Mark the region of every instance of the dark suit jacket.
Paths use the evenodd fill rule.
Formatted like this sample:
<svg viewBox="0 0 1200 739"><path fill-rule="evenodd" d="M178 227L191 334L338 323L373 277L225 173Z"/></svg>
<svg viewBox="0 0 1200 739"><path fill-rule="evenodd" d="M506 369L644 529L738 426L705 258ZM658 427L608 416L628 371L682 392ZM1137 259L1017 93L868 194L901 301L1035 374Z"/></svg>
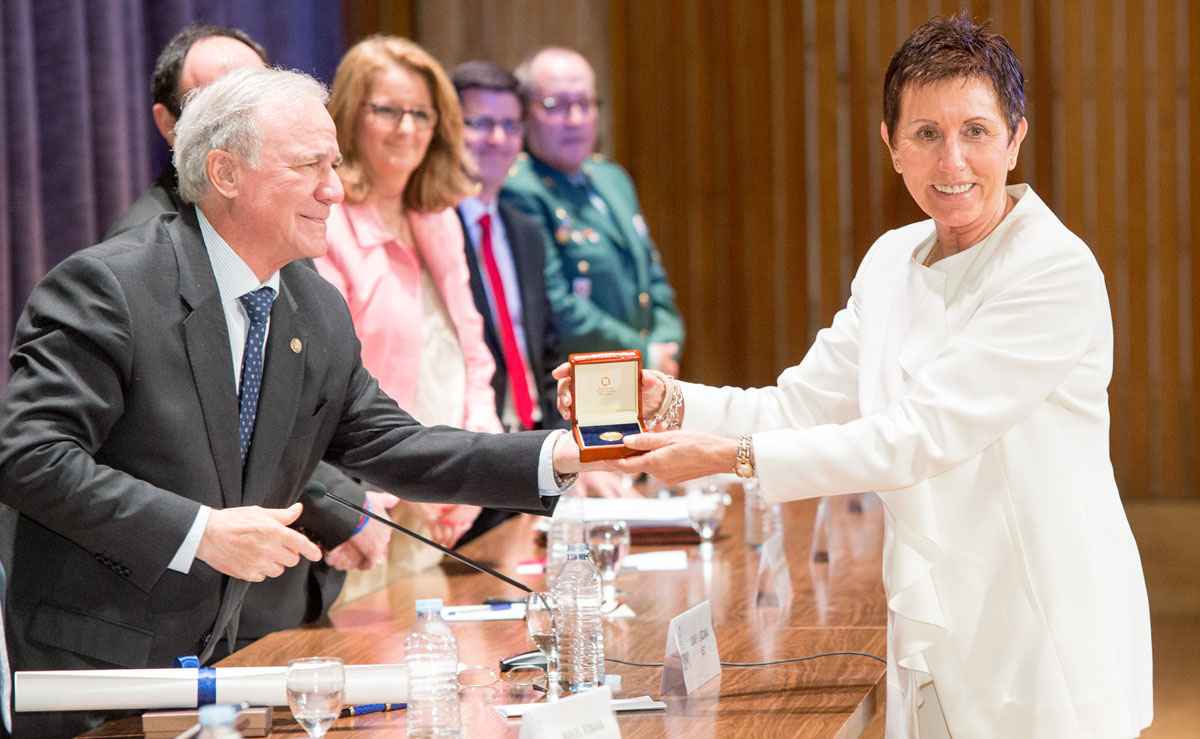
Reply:
<svg viewBox="0 0 1200 739"><path fill-rule="evenodd" d="M137 199L126 213L111 226L104 238L108 239L125 232L163 213L178 212L186 206L178 193L177 184L177 172L172 162L168 161L154 183Z"/></svg>
<svg viewBox="0 0 1200 739"><path fill-rule="evenodd" d="M294 263L284 268L272 312L258 415L244 474L237 443L237 405L228 335L217 287L192 209L155 219L117 238L77 253L54 268L32 294L16 328L10 380L0 414L0 500L19 511L7 622L14 670L167 666L176 655L198 653L203 663L212 654L213 638L234 625L248 583L223 576L197 559L187 575L166 568L203 504L218 508L246 505L282 507L295 501L321 458L383 489L400 490L415 500L473 504L544 513L550 506L537 491L537 463L545 433L489 435L419 425L382 392L363 366L348 309L336 290L312 270Z"/></svg>
<svg viewBox="0 0 1200 739"><path fill-rule="evenodd" d="M526 344L525 349L536 384L537 401L542 415L541 428L570 428L557 409L557 383L550 373L561 361L558 331L547 294L544 275L546 247L543 234L530 219L514 207L501 203L498 209L511 250L519 284L522 309L522 324ZM478 258L467 227L463 221L464 241L474 303L484 320L484 339L495 360L496 370L492 379L498 414L502 416L509 383L501 339L487 296L483 274L485 269ZM459 210L460 222L464 218Z"/></svg>
<svg viewBox="0 0 1200 739"><path fill-rule="evenodd" d="M547 294L544 274L546 247L542 233L532 221L517 209L501 203L498 210L512 254L518 281L522 308L522 325L531 372L536 382L536 397L542 416L537 428L570 428L557 409L557 383L550 374L560 361L558 330ZM475 249L461 211L457 213L463 226L465 251L474 303L483 318L485 343L494 357L496 368L492 380L498 414L502 419L505 401L509 390L508 372L499 331L488 300L483 276L485 269ZM492 509L484 509L457 544L461 546L508 518L512 514Z"/></svg>
<svg viewBox="0 0 1200 739"><path fill-rule="evenodd" d="M306 559L280 576L253 584L246 596L242 611L237 648L275 631L293 628L321 617L337 598L345 579L346 574L321 562L311 563ZM169 160L154 183L108 231L106 239L119 235L165 213L174 213L186 209L186 204L178 194L177 171ZM321 465L316 472L316 476L328 489L361 506L366 492L354 481L325 465ZM314 501L305 496L302 500L314 515L334 519L337 529L349 536L360 517L328 500ZM333 536L333 544L339 543L345 536Z"/></svg>
<svg viewBox="0 0 1200 739"><path fill-rule="evenodd" d="M0 721L0 737L9 737L8 727L11 720L11 680L6 647L0 647L0 700L4 700L5 704L0 709L3 713L3 721ZM4 566L0 563L0 612L4 612L5 596L7 585L7 580ZM4 634L4 625L0 619L0 635Z"/></svg>

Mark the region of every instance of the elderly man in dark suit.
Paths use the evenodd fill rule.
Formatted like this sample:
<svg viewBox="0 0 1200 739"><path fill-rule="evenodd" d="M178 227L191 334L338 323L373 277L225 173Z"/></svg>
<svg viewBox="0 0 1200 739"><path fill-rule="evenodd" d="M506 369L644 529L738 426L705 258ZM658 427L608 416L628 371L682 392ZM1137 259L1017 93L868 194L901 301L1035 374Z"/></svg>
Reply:
<svg viewBox="0 0 1200 739"><path fill-rule="evenodd" d="M14 371L0 413L0 500L19 511L7 626L14 669L50 669L167 666L176 655L198 652L202 663L212 659L216 636L232 642L248 582L278 575L301 558L319 559L322 547L292 527L303 510L294 501L322 458L351 474L418 500L476 504L545 514L579 468L578 451L564 432L488 435L421 426L384 394L363 367L349 312L335 288L296 261L325 251L325 218L344 193L334 170L340 159L334 126L325 109L325 88L304 74L243 68L203 88L185 110L176 129L175 157L183 199L196 204L66 259L34 291L17 327L11 362ZM76 714L17 714L15 734L68 736L103 717Z"/></svg>
<svg viewBox="0 0 1200 739"><path fill-rule="evenodd" d="M238 648L277 630L295 627L321 618L337 598L345 580L345 569L369 568L386 550L390 529L371 524L320 562L302 561L278 578L269 578L248 590L240 621ZM241 29L211 25L187 26L172 37L157 57L151 83L154 101L151 111L157 130L169 146L174 146L176 125L188 94L238 68L268 66L266 50ZM187 205L178 192L176 167L169 161L155 181L108 231L105 238L112 238L164 213L181 212ZM322 463L314 473L314 479L330 490L360 506L370 497L370 505L380 513L395 504L396 498L382 492L368 492L351 479ZM314 500L306 495L301 499L310 508L309 516L318 515L339 530L356 531L358 520L354 514L330 501Z"/></svg>

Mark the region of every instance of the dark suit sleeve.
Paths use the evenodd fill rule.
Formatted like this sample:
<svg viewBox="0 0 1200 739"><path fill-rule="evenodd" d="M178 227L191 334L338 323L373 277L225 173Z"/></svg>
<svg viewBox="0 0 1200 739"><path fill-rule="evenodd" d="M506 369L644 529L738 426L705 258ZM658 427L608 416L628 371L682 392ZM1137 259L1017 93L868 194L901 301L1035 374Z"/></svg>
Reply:
<svg viewBox="0 0 1200 739"><path fill-rule="evenodd" d="M302 514L293 525L325 550L332 549L349 539L361 520L363 515L326 497L315 498L306 492L299 498L304 506ZM326 463L321 463L313 473L311 479L324 485L327 490L361 507L365 507L366 489L353 479Z"/></svg>
<svg viewBox="0 0 1200 739"><path fill-rule="evenodd" d="M119 283L105 264L86 255L76 255L55 268L32 294L16 328L11 363L13 371L0 412L0 500L31 519L107 561L128 568L127 579L147 592L161 576L197 516L200 504L101 463L93 457L124 412L125 389L131 383L132 345L130 311Z"/></svg>
<svg viewBox="0 0 1200 739"><path fill-rule="evenodd" d="M544 298L546 321L544 339L541 349L543 355L542 362L544 369L536 379L543 418L541 423L543 428L552 429L570 429L571 425L558 410L558 382L551 373L554 368L566 358L562 356L558 330L548 298Z"/></svg>
<svg viewBox="0 0 1200 739"><path fill-rule="evenodd" d="M470 504L542 514L552 510L555 498L543 499L537 487L539 453L547 432L538 431L515 434L493 434L470 432L445 426L423 427L378 388L377 382L361 365L356 337L351 339L354 344L350 353L355 363L347 386L346 401L325 452L325 460L363 481L408 500L454 504Z"/></svg>

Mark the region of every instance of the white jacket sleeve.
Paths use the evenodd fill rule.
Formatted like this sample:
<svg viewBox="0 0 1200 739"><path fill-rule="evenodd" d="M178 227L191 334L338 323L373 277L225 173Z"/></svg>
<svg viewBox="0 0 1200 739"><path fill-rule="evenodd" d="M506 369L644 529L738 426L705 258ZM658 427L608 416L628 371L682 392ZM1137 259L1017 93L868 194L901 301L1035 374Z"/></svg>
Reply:
<svg viewBox="0 0 1200 739"><path fill-rule="evenodd" d="M848 421L806 427L795 422L796 413L781 415L785 422L754 435L755 459L765 496L773 501L870 490L881 492L909 487L962 463L981 452L1049 400L1071 413L1086 413L1092 402L1104 403L1110 365L1102 361L1091 362L1088 349L1111 334L1103 279L1087 247L1029 241L1020 244L1021 258L1000 260L978 289L978 304L963 326L951 332L936 352L919 366L906 367L905 391L882 411ZM802 371L795 379L785 373L778 392L784 399L799 394L793 385L805 376Z"/></svg>

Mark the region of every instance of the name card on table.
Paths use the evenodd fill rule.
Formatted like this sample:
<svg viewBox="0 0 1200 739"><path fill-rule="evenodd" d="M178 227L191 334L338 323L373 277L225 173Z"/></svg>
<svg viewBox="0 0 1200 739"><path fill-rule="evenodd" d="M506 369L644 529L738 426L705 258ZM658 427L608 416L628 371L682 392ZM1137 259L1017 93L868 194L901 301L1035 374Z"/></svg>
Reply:
<svg viewBox="0 0 1200 739"><path fill-rule="evenodd" d="M757 582L756 604L772 606L789 605L792 598L792 584L787 560L783 545L783 531L777 531L764 542L761 553Z"/></svg>
<svg viewBox="0 0 1200 739"><path fill-rule="evenodd" d="M660 686L660 695L687 695L720 674L721 668L712 620L710 604L707 600L672 619L669 624L663 663L663 671Z"/></svg>
<svg viewBox="0 0 1200 739"><path fill-rule="evenodd" d="M560 700L531 707L523 715L520 726L519 739L619 739L620 733L612 707L612 693L608 685L564 698Z"/></svg>

